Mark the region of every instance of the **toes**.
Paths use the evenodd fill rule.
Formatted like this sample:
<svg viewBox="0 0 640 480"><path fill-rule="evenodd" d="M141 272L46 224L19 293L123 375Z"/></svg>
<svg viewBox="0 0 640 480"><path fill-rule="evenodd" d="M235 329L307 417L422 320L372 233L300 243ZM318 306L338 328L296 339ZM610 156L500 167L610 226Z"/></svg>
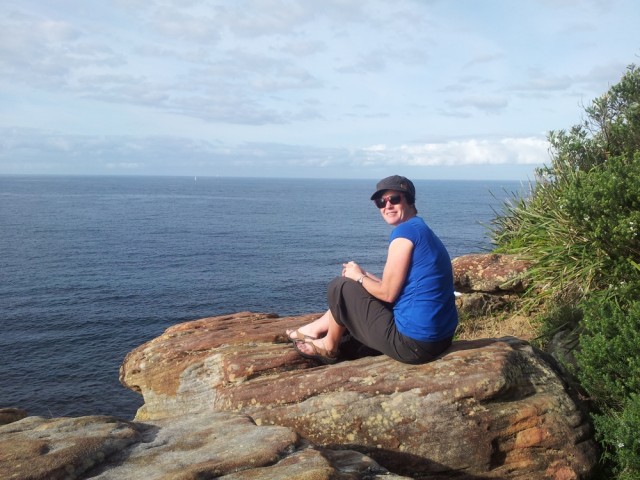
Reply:
<svg viewBox="0 0 640 480"><path fill-rule="evenodd" d="M302 341L296 341L295 344L296 349L301 352L306 354L310 354L313 352L311 352L307 343Z"/></svg>
<svg viewBox="0 0 640 480"><path fill-rule="evenodd" d="M308 341L300 340L296 342L297 348L305 354L314 355L317 353L316 347L317 348L316 344L312 341Z"/></svg>

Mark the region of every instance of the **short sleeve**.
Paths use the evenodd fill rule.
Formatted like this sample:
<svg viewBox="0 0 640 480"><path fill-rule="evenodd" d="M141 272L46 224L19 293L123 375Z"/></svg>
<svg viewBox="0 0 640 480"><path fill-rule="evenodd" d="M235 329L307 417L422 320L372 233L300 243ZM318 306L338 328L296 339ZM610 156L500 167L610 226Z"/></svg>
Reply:
<svg viewBox="0 0 640 480"><path fill-rule="evenodd" d="M397 238L405 238L411 241L415 245L417 245L419 238L419 232L417 228L410 222L404 222L396 227L390 234L390 243Z"/></svg>

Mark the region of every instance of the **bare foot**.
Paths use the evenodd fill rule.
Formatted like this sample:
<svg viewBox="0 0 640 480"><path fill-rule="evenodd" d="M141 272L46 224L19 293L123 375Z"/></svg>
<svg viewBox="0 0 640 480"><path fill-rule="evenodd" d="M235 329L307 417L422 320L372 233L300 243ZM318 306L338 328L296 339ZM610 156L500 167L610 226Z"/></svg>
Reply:
<svg viewBox="0 0 640 480"><path fill-rule="evenodd" d="M306 358L313 359L325 364L332 364L338 361L338 350L328 350L325 346L324 339L314 341L310 340L294 342L294 347L300 355Z"/></svg>
<svg viewBox="0 0 640 480"><path fill-rule="evenodd" d="M302 331L302 327L296 330L292 329L287 329L286 332L288 338L291 342L310 340L315 340L318 338L314 336L306 334Z"/></svg>

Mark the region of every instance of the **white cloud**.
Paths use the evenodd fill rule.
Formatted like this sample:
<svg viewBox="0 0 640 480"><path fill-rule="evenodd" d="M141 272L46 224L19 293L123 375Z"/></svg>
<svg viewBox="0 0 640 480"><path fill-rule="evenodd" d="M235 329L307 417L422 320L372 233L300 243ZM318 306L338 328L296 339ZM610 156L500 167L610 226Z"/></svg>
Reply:
<svg viewBox="0 0 640 480"><path fill-rule="evenodd" d="M507 138L496 140L479 140L475 139L455 140L446 142L417 144L396 146L375 145L362 149L363 164L368 165L382 164L393 165L424 166L488 165L541 165L549 161L549 145L547 141L541 138Z"/></svg>

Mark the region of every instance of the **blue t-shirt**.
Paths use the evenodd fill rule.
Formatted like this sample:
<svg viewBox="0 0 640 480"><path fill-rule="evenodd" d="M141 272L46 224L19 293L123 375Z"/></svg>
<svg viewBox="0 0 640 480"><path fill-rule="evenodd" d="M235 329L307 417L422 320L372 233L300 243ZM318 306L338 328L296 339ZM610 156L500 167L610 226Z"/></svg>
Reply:
<svg viewBox="0 0 640 480"><path fill-rule="evenodd" d="M395 322L399 331L404 335L420 341L438 341L453 336L458 323L458 317L455 301L451 260L446 248L421 217L416 216L394 228L390 236L390 242L397 238L405 238L411 241L414 246L406 281L394 305Z"/></svg>

